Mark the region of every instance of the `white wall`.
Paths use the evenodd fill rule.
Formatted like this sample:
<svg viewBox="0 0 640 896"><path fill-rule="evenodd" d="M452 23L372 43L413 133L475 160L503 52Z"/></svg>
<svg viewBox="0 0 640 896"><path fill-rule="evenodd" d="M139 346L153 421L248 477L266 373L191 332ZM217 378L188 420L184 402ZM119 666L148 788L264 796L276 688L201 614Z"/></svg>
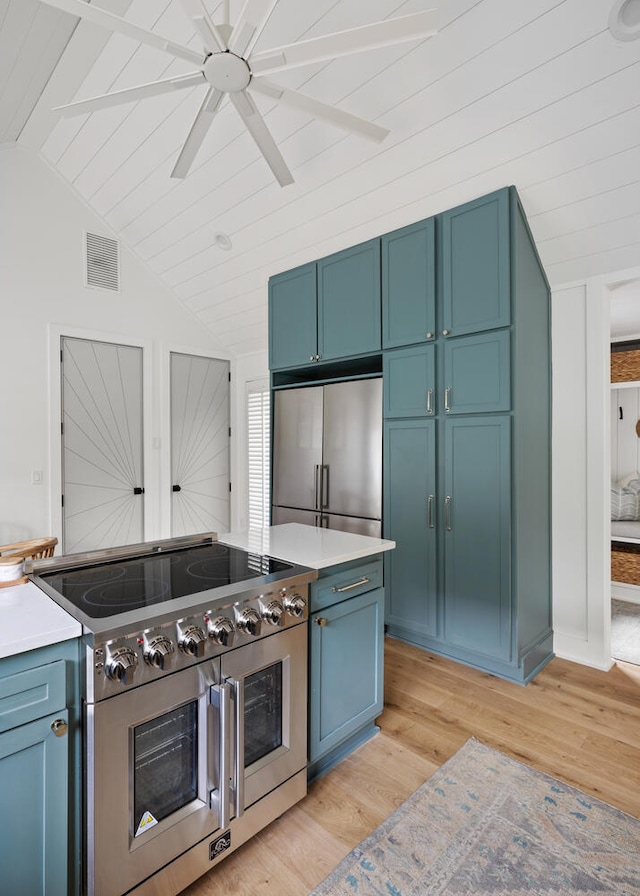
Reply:
<svg viewBox="0 0 640 896"><path fill-rule="evenodd" d="M170 495L162 495L160 486L169 464L168 423L168 354L173 349L224 358L229 357L213 337L131 253L121 250L121 292L115 293L83 287L83 232L87 230L111 236L101 220L37 157L13 144L0 145L0 291L0 544L52 534L60 538L60 400L58 351L60 334L143 345L145 352L145 440L149 446L145 453L145 501L146 537L154 538L169 534ZM32 485L32 471L43 471L43 484Z"/></svg>
<svg viewBox="0 0 640 896"><path fill-rule="evenodd" d="M640 269L630 269L553 290L552 304L553 338L553 565L555 651L560 656L603 669L610 668L610 600L612 592L610 577L611 392L610 385L610 295L619 285L638 278Z"/></svg>

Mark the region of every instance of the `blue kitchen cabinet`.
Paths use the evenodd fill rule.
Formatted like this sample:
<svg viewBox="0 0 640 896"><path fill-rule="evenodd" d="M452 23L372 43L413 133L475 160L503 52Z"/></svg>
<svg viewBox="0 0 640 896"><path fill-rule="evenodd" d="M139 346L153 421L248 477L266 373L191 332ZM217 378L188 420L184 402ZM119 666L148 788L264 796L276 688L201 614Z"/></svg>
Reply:
<svg viewBox="0 0 640 896"><path fill-rule="evenodd" d="M324 361L344 360L381 351L380 274L380 239L375 239L273 277L269 281L269 365L271 370L284 370L305 367Z"/></svg>
<svg viewBox="0 0 640 896"><path fill-rule="evenodd" d="M320 260L318 264L318 352L321 360L332 360L381 351L381 332L380 239L375 239Z"/></svg>
<svg viewBox="0 0 640 896"><path fill-rule="evenodd" d="M423 636L437 636L437 597L436 558L437 530L440 513L436 503L436 421L408 419L387 421L384 431L384 536L396 540L396 548L385 556L385 577L393 586L386 591L385 624Z"/></svg>
<svg viewBox="0 0 640 896"><path fill-rule="evenodd" d="M389 634L511 680L525 684L553 656L550 531L550 291L515 188L508 188L438 216L438 333L428 349L433 352L437 388L429 421L422 404L411 397L423 392L424 371L418 368L415 347L385 351L384 533L398 544L392 556L385 557L386 625Z"/></svg>
<svg viewBox="0 0 640 896"><path fill-rule="evenodd" d="M510 355L510 343L511 333L509 328L450 339L443 341L441 355L443 363L441 406L446 414L461 414L508 411L511 405L510 382L511 372Z"/></svg>
<svg viewBox="0 0 640 896"><path fill-rule="evenodd" d="M354 561L319 571L319 577L310 587L309 674L309 703L308 776L310 781L325 772L376 732L375 719L381 713L383 705L383 657L384 611L383 567L381 559Z"/></svg>
<svg viewBox="0 0 640 896"><path fill-rule="evenodd" d="M79 798L80 776L77 764L79 757L79 727L77 715L77 643L73 641L0 660L0 807L3 834L0 838L0 868L2 892L26 894L30 896L68 896L79 892Z"/></svg>
<svg viewBox="0 0 640 896"><path fill-rule="evenodd" d="M437 398L436 391L435 350L434 345L422 345L385 352L383 356L383 411L385 418L431 416L435 415Z"/></svg>
<svg viewBox="0 0 640 896"><path fill-rule="evenodd" d="M431 218L382 236L382 340L383 348L401 347L417 343L429 342L434 338L436 326L436 304L435 219Z"/></svg>
<svg viewBox="0 0 640 896"><path fill-rule="evenodd" d="M274 370L300 366L311 363L317 353L317 271L315 262L272 277L269 282L269 367Z"/></svg>
<svg viewBox="0 0 640 896"><path fill-rule="evenodd" d="M510 585L511 523L510 416L488 416L451 418L445 421L443 429L442 501L443 609L442 639L448 646L468 651L468 657L480 665L486 656L491 661L509 662L511 655L511 637L512 609Z"/></svg>
<svg viewBox="0 0 640 896"><path fill-rule="evenodd" d="M384 430L383 461L383 531L398 547L384 558L387 632L394 636L516 682L527 683L553 655L552 640L550 454L550 290L515 187L508 187L381 237L382 350ZM348 349L352 319L346 307L355 285L341 292L331 283L330 264L317 279L346 306L333 308L331 327L337 331L335 357L346 361L331 366L331 377L354 376L348 360L366 348ZM366 321L365 300L361 301L358 319ZM355 263L348 251L342 254L347 266ZM369 287L372 298L377 301L376 287Z"/></svg>
<svg viewBox="0 0 640 896"><path fill-rule="evenodd" d="M455 336L508 326L511 322L510 255L510 194L507 188L445 212L439 216L441 255L440 271L441 285L441 330L443 336Z"/></svg>

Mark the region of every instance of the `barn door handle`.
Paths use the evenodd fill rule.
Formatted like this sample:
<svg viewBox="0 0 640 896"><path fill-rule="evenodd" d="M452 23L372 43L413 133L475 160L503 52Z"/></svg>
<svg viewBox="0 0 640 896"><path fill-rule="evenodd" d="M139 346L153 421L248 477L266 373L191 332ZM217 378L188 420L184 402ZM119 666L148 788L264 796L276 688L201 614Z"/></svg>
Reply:
<svg viewBox="0 0 640 896"><path fill-rule="evenodd" d="M172 491L175 492L180 492L181 490L181 486L179 485L173 485L172 487Z"/></svg>
<svg viewBox="0 0 640 896"><path fill-rule="evenodd" d="M143 487L134 487L133 490L134 495L139 495L144 494L144 490L145 491Z"/></svg>

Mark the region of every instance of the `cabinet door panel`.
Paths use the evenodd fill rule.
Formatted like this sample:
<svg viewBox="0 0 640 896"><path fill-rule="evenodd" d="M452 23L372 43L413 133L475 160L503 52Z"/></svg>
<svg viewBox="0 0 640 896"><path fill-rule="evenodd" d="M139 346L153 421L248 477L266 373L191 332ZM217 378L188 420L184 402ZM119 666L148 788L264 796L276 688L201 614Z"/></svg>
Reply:
<svg viewBox="0 0 640 896"><path fill-rule="evenodd" d="M507 415L484 418L447 419L444 431L444 502L449 498L448 507L443 510L444 559L444 638L448 643L507 661L511 653L510 567L510 419Z"/></svg>
<svg viewBox="0 0 640 896"><path fill-rule="evenodd" d="M308 365L317 351L317 293L316 264L314 262L273 277L269 280L269 365L271 369L280 369L304 365Z"/></svg>
<svg viewBox="0 0 640 896"><path fill-rule="evenodd" d="M442 231L442 266L443 328L455 336L478 331L508 326L510 321L509 207L508 202L508 190L505 189L444 213L440 219Z"/></svg>
<svg viewBox="0 0 640 896"><path fill-rule="evenodd" d="M396 548L385 556L385 587L387 594L386 620L388 624L398 626L418 634L435 635L437 623L436 582L436 528L438 522L435 473L435 421L409 421L391 421L385 428L384 465L385 498L384 519L385 538L396 540Z"/></svg>
<svg viewBox="0 0 640 896"><path fill-rule="evenodd" d="M380 291L380 240L376 239L318 261L318 351L323 360L342 358L381 350Z"/></svg>
<svg viewBox="0 0 640 896"><path fill-rule="evenodd" d="M443 388L449 390L442 398L445 408L452 414L506 411L510 409L510 333L507 329L499 331L447 340L444 344L444 359Z"/></svg>
<svg viewBox="0 0 640 896"><path fill-rule="evenodd" d="M312 763L378 715L382 711L383 693L383 611L384 594L383 589L376 589L325 609L310 618L310 656L309 757Z"/></svg>
<svg viewBox="0 0 640 896"><path fill-rule="evenodd" d="M5 820L13 819L13 823L5 823L0 841L0 867L2 871L2 893L34 896L67 896L67 868L68 736L56 737L50 727L56 717L68 721L68 711L64 710L54 715L19 727L0 735L0 789Z"/></svg>
<svg viewBox="0 0 640 896"><path fill-rule="evenodd" d="M414 417L429 416L436 413L435 349L432 345L384 353L383 359L384 417Z"/></svg>
<svg viewBox="0 0 640 896"><path fill-rule="evenodd" d="M384 348L398 347L431 339L435 331L435 219L431 218L386 235L382 239L382 323Z"/></svg>
<svg viewBox="0 0 640 896"><path fill-rule="evenodd" d="M66 701L66 680L65 661L61 660L19 672L0 679L0 732L28 723L51 713L64 706Z"/></svg>

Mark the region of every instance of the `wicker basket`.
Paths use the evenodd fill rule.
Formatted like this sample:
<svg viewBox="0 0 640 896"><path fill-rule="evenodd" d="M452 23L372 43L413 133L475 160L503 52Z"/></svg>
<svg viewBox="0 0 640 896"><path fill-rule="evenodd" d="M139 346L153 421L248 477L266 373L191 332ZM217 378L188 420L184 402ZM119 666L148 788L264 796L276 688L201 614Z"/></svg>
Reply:
<svg viewBox="0 0 640 896"><path fill-rule="evenodd" d="M611 547L611 577L612 581L634 585L640 585L640 545L621 543L614 543Z"/></svg>
<svg viewBox="0 0 640 896"><path fill-rule="evenodd" d="M621 382L640 381L640 350L611 352L611 383Z"/></svg>
<svg viewBox="0 0 640 896"><path fill-rule="evenodd" d="M58 541L56 537L49 537L8 544L0 545L0 571L12 569L15 576L9 580L0 582L0 588L25 583L28 578L22 574L22 567L25 559L40 559L52 557Z"/></svg>

